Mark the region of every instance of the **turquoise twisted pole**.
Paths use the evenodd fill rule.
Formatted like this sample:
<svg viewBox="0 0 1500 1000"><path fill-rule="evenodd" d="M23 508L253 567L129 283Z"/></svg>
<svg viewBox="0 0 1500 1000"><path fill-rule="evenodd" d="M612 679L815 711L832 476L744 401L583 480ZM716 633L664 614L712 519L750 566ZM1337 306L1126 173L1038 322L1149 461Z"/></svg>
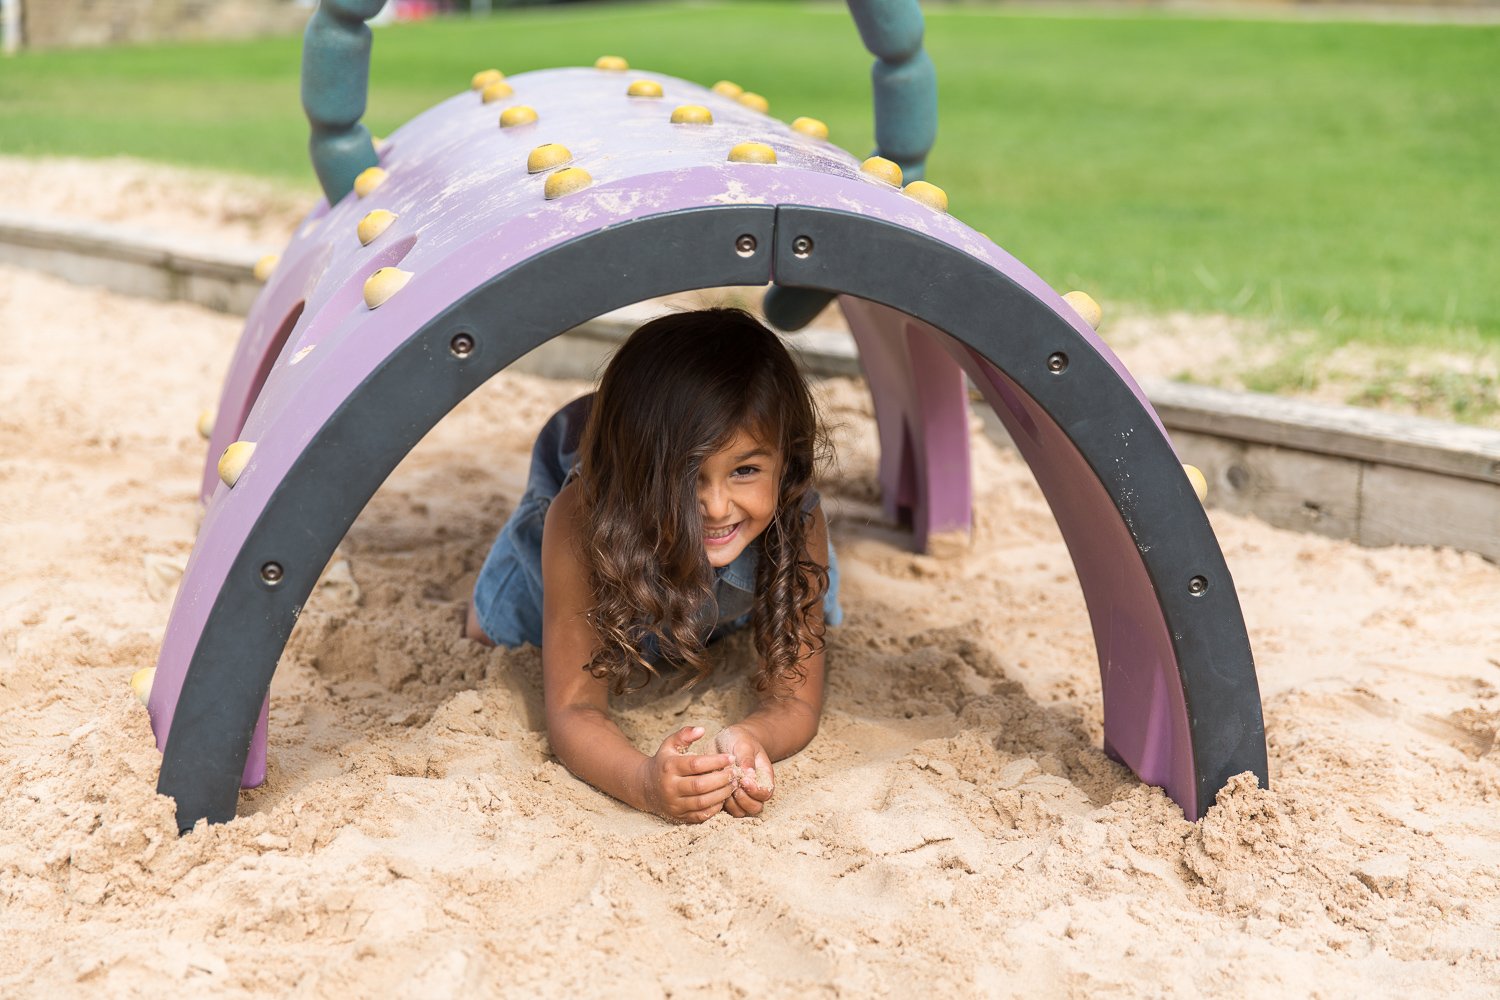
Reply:
<svg viewBox="0 0 1500 1000"><path fill-rule="evenodd" d="M937 126L937 89L935 67L923 47L924 22L918 0L846 0L865 47L877 58L871 70L877 154L899 164L906 182L923 179L926 159L935 141ZM805 328L832 299L827 293L812 289L774 286L768 290L763 305L764 313L773 326L787 331Z"/></svg>
<svg viewBox="0 0 1500 1000"><path fill-rule="evenodd" d="M365 22L384 6L384 0L321 0L308 22L304 37L301 82L302 103L311 127L309 150L315 172L330 205L335 204L351 190L359 172L378 163L369 130L359 122L366 109L372 34Z"/></svg>

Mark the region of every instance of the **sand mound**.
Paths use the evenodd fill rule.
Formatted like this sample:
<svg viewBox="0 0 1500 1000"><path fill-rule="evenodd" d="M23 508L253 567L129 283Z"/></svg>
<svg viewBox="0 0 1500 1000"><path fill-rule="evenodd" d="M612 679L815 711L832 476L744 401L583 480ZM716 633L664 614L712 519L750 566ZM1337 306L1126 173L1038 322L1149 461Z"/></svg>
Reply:
<svg viewBox="0 0 1500 1000"><path fill-rule="evenodd" d="M237 821L176 837L170 802L153 794L158 755L126 679L154 659L170 605L170 569L192 546L201 451L194 415L213 400L239 324L196 308L146 303L0 268L0 542L8 571L0 581L0 987L8 995L159 992L164 986L251 995L958 995L1486 996L1500 975L1500 617L1500 569L1449 551L1359 548L1215 515L1262 672L1273 789L1237 778L1199 825L1102 754L1098 675L1080 593L1047 509L1018 459L975 434L978 521L974 548L944 560L912 554L877 514L873 423L862 387L842 380L821 385L841 460L824 485L844 569L847 624L831 635L829 708L816 741L776 770L776 794L762 819L676 828L618 805L570 776L550 755L540 720L538 653L482 650L458 639L458 612L492 535L520 495L530 437L550 411L586 387L506 373L461 406L403 464L356 523L301 618L274 681L270 782L243 796ZM738 636L718 647L715 677L701 689L651 691L622 703L623 728L643 748L690 722L713 732L747 709L751 646Z"/></svg>

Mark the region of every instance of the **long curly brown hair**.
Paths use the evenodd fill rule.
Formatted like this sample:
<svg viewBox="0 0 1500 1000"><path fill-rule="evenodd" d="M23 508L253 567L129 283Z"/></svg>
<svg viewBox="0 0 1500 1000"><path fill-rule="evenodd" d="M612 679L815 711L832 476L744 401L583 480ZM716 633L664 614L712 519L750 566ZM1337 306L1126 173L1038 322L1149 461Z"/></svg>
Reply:
<svg viewBox="0 0 1500 1000"><path fill-rule="evenodd" d="M828 586L827 570L803 556L812 515L803 509L824 442L813 400L790 355L777 336L741 309L713 309L663 316L640 327L622 344L605 371L580 443L581 551L595 603L588 614L600 644L585 670L610 681L614 693L642 687L658 674L642 645L653 636L662 657L694 672L693 684L709 673L704 647L712 626L701 610L712 600L713 575L705 552L697 490L699 468L742 428L781 453L782 464L777 505L771 522L753 543L761 546L752 613L752 634L762 661L755 682L760 691L793 686L804 677L804 650L822 649L823 629L818 610Z"/></svg>

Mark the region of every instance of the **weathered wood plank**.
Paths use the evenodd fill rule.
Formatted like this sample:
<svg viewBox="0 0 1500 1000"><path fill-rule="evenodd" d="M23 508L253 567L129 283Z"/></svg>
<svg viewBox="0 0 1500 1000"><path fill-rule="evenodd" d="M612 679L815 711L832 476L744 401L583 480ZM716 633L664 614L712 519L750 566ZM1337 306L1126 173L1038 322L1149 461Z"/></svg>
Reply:
<svg viewBox="0 0 1500 1000"><path fill-rule="evenodd" d="M1208 505L1236 513L1256 516L1275 526L1337 538L1357 538L1359 530L1362 463L1355 460L1188 432L1175 432L1172 438L1182 460L1201 469L1209 485Z"/></svg>
<svg viewBox="0 0 1500 1000"><path fill-rule="evenodd" d="M1500 432L1367 410L1155 380L1141 380L1184 460L1202 468L1210 483L1209 505L1256 516L1284 528L1355 539L1364 545L1409 544L1447 545L1500 559ZM223 251L104 224L63 221L10 212L0 214L0 262L49 272L73 281L153 298L186 300L229 312L246 312L260 288L250 272L260 252L249 249ZM519 369L556 377L592 379L619 341L662 309L647 302L610 313L562 335L516 362ZM815 376L861 374L852 338L843 329L817 328L786 337L803 366ZM979 406L988 433L1008 445L1003 428Z"/></svg>
<svg viewBox="0 0 1500 1000"><path fill-rule="evenodd" d="M1141 382L1169 430L1188 431L1442 473L1500 484L1500 431L1371 410L1254 393L1242 393L1152 379Z"/></svg>
<svg viewBox="0 0 1500 1000"><path fill-rule="evenodd" d="M1435 475L1394 466L1373 464L1366 467L1362 487L1362 515L1358 542L1363 545L1419 544L1451 547L1500 560L1500 485Z"/></svg>

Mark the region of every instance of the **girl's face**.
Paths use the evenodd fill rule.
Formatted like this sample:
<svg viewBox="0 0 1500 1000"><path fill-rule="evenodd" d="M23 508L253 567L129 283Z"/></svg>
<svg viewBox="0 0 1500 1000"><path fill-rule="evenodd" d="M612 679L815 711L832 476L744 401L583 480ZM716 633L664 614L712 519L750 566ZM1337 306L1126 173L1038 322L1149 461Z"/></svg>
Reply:
<svg viewBox="0 0 1500 1000"><path fill-rule="evenodd" d="M706 459L699 470L697 493L704 529L703 540L709 564L715 567L727 566L768 526L775 512L779 490L782 460L778 451L744 430L739 430L725 447Z"/></svg>

